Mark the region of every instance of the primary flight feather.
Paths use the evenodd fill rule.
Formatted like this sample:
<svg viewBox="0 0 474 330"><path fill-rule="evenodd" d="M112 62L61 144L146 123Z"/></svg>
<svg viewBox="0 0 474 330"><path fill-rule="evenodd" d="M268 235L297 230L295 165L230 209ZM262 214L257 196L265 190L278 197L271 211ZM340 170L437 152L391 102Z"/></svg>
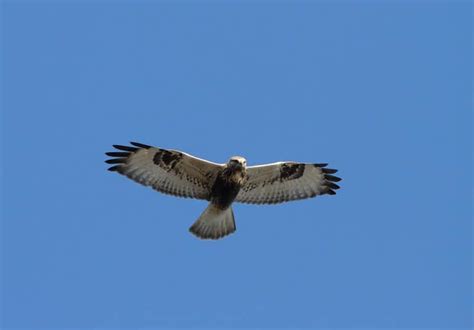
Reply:
<svg viewBox="0 0 474 330"><path fill-rule="evenodd" d="M106 155L113 157L105 162L114 165L108 169L117 172L137 182L164 193L176 196L206 200L210 202L208 206L194 224L190 227L190 231L197 236L204 239L217 239L233 233L236 229L233 212L231 206L233 202L237 202L257 204L275 204L295 200L309 198L325 194L334 195L339 186L335 182L342 180L338 177L333 175L338 170L326 168L327 164L315 164L292 162L283 162L247 167L246 160L242 157L237 156L231 157L227 164L220 164L201 159L180 151L163 149L131 141L131 146L113 145L119 152L107 152Z"/></svg>

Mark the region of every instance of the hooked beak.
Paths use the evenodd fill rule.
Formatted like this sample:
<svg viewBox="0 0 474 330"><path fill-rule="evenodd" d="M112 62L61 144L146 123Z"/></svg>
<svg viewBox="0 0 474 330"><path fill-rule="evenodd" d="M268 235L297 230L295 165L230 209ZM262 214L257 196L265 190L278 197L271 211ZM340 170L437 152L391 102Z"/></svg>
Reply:
<svg viewBox="0 0 474 330"><path fill-rule="evenodd" d="M232 169L242 169L242 164L240 162L236 161L231 161L230 164L229 164Z"/></svg>

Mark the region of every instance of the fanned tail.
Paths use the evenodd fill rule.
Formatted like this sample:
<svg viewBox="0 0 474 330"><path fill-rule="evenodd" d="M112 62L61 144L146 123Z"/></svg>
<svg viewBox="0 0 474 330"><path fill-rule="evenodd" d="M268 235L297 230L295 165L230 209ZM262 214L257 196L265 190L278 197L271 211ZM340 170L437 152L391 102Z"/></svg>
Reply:
<svg viewBox="0 0 474 330"><path fill-rule="evenodd" d="M233 233L236 229L233 211L231 207L223 210L210 203L198 219L189 229L191 233L202 239L218 239Z"/></svg>

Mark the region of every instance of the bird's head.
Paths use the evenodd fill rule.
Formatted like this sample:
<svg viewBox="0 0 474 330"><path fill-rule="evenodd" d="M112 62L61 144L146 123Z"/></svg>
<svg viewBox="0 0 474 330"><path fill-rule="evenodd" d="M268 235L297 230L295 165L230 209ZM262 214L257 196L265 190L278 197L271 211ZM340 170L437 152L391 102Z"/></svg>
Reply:
<svg viewBox="0 0 474 330"><path fill-rule="evenodd" d="M247 163L245 158L238 156L234 156L230 158L227 165L228 168L234 170L245 170Z"/></svg>

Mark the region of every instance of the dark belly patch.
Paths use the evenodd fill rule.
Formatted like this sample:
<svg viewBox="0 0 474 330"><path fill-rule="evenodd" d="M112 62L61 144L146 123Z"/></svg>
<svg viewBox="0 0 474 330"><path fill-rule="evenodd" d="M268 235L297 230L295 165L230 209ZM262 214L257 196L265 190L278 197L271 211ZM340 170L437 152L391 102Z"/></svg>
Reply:
<svg viewBox="0 0 474 330"><path fill-rule="evenodd" d="M211 201L217 206L222 209L228 208L232 203L236 197L240 190L240 184L235 182L224 179L220 174L216 179L213 185L211 192Z"/></svg>

